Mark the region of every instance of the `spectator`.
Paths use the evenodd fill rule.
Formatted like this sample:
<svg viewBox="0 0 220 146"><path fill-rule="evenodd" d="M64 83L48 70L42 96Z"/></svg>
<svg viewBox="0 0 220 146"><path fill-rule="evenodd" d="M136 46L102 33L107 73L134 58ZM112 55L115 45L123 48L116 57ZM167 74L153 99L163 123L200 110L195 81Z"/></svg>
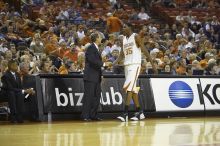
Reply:
<svg viewBox="0 0 220 146"><path fill-rule="evenodd" d="M205 70L205 74L208 75L214 75L218 74L217 71L217 67L216 60L215 59L211 59L208 61L208 65Z"/></svg>
<svg viewBox="0 0 220 146"><path fill-rule="evenodd" d="M180 12L180 14L176 16L176 21L180 22L181 24L183 22L185 17L184 18L183 12Z"/></svg>
<svg viewBox="0 0 220 146"><path fill-rule="evenodd" d="M181 59L178 61L178 65L176 71L178 75L187 75L187 69L186 71L187 67L185 59Z"/></svg>
<svg viewBox="0 0 220 146"><path fill-rule="evenodd" d="M29 94L34 94L34 90L32 89L23 89L21 82L21 79L18 73L17 74L18 68L18 66L16 61L14 60L10 60L8 63L8 69L2 77L2 79L3 87L6 92L9 99L10 115L10 119L12 123L17 123L15 122L22 123L23 123L23 115L24 99L23 95L24 93Z"/></svg>
<svg viewBox="0 0 220 146"><path fill-rule="evenodd" d="M30 50L31 50L36 54L38 55L43 53L45 50L44 44L43 43L40 38L36 38L31 42L30 46Z"/></svg>
<svg viewBox="0 0 220 146"><path fill-rule="evenodd" d="M149 20L150 18L150 17L145 11L144 7L142 7L140 13L138 14L138 18L141 20Z"/></svg>
<svg viewBox="0 0 220 146"><path fill-rule="evenodd" d="M117 17L113 16L113 14L109 12L107 15L108 16L107 21L107 31L109 34L113 34L117 36L118 36L121 30L123 24L121 20Z"/></svg>

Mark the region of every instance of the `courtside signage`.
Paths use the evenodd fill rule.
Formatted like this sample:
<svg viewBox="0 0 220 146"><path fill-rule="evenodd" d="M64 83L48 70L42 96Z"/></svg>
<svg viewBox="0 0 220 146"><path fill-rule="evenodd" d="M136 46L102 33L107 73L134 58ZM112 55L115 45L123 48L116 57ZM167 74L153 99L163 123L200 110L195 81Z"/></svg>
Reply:
<svg viewBox="0 0 220 146"><path fill-rule="evenodd" d="M155 102L156 110L157 111L181 111L200 110L204 111L204 106L200 102L199 94L197 85L199 85L199 79L189 78L152 78L151 81L152 88Z"/></svg>
<svg viewBox="0 0 220 146"><path fill-rule="evenodd" d="M205 110L220 110L220 79L216 78L200 78L201 85L202 91L201 95L202 95L204 99L204 103L201 104L205 104Z"/></svg>

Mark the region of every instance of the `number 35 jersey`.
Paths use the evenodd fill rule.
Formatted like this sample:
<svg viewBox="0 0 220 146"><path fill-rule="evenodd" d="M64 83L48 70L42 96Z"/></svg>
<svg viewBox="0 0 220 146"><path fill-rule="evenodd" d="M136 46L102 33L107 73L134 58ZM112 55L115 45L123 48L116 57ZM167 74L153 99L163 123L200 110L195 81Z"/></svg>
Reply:
<svg viewBox="0 0 220 146"><path fill-rule="evenodd" d="M135 38L136 33L134 33L128 38L125 36L124 35L123 42L123 50L125 58L124 59L124 65L139 64L141 64L141 49L137 47L136 43Z"/></svg>

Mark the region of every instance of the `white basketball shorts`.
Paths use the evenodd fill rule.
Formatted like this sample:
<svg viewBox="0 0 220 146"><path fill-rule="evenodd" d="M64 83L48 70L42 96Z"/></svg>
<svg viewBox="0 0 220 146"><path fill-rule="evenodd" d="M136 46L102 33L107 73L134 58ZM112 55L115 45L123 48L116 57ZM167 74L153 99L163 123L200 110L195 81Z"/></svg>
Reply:
<svg viewBox="0 0 220 146"><path fill-rule="evenodd" d="M125 68L125 82L123 88L126 92L130 91L136 93L138 93L140 88L136 86L138 77L140 72L141 66L140 64L133 64L131 65L126 65Z"/></svg>

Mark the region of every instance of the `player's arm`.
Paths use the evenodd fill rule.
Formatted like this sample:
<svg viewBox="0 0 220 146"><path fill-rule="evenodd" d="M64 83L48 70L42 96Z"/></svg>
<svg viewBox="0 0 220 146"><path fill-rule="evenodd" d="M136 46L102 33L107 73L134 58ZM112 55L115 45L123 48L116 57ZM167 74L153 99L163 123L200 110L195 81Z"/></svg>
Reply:
<svg viewBox="0 0 220 146"><path fill-rule="evenodd" d="M136 35L135 38L136 43L137 47L139 47L143 53L146 57L147 59L151 64L155 74L159 73L158 72L155 65L154 64L152 58L151 58L147 48L145 46L140 36L138 35Z"/></svg>

